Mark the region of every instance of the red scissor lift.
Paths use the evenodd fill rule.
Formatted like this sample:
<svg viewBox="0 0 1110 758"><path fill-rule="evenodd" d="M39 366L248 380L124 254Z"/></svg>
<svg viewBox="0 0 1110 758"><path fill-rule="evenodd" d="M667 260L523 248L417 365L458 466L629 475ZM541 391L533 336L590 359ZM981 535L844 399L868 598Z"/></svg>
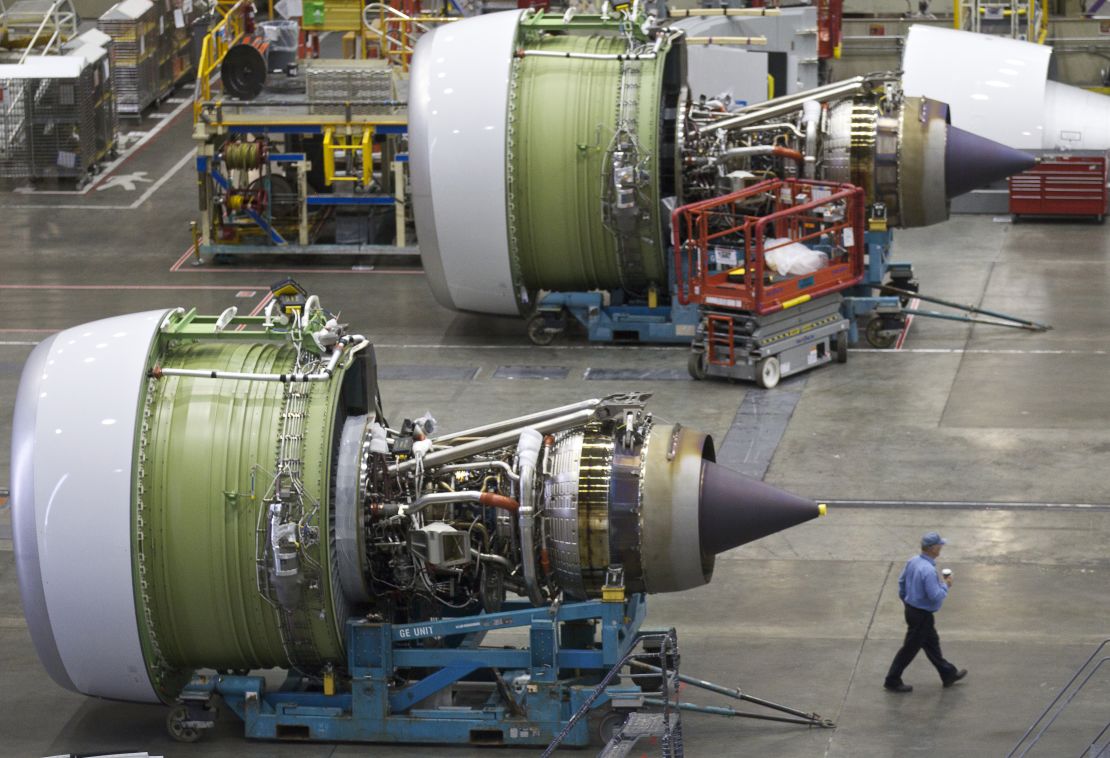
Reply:
<svg viewBox="0 0 1110 758"><path fill-rule="evenodd" d="M757 381L765 389L775 386L780 378L827 363L835 357L840 362L846 361L848 321L840 314L841 291L860 282L864 272L864 191L853 185L795 179L773 179L718 198L684 205L672 212L677 300L684 305L697 304L701 314L688 367L694 379L716 376ZM766 257L790 255L813 258L812 252L824 253L824 264L807 273L778 273Z"/></svg>

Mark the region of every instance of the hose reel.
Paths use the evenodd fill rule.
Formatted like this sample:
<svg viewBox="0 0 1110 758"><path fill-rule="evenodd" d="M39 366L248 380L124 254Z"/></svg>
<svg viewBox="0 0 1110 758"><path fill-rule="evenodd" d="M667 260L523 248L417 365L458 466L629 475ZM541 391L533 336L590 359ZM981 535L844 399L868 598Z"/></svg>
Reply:
<svg viewBox="0 0 1110 758"><path fill-rule="evenodd" d="M252 170L261 168L265 161L268 150L266 142L256 141L251 142L243 141L234 141L227 144L224 149L224 162L229 170Z"/></svg>
<svg viewBox="0 0 1110 758"><path fill-rule="evenodd" d="M245 38L243 42L230 48L225 56L220 69L223 86L231 95L240 100L251 100L258 96L263 90L267 77L270 43L262 34L255 34Z"/></svg>

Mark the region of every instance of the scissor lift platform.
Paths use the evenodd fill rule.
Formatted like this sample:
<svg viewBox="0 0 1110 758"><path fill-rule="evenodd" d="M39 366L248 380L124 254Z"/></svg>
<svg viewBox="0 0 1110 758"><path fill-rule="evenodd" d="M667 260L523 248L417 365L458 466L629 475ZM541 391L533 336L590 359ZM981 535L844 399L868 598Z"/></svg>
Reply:
<svg viewBox="0 0 1110 758"><path fill-rule="evenodd" d="M851 185L792 179L774 179L725 196L683 206L672 214L678 301L682 304L697 303L700 315L687 368L694 378L718 377L755 381L765 388L775 387L782 378L832 361L846 361L849 321L843 316L841 292L859 283L863 277L864 237L862 189ZM800 271L784 260L783 252L820 258ZM779 272L770 265L769 256L776 253ZM721 267L722 257L730 264Z"/></svg>
<svg viewBox="0 0 1110 758"><path fill-rule="evenodd" d="M696 379L717 377L755 382L765 388L773 388L780 379L833 361L846 362L849 322L841 314L841 295L833 294L764 317L712 307L703 307L704 317L697 333L688 366L691 375Z"/></svg>

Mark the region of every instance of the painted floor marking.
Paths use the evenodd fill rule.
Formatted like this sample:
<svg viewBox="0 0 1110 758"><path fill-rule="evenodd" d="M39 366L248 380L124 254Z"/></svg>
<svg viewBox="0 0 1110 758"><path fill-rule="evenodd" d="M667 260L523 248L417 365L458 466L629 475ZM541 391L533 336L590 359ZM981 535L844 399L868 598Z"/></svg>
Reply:
<svg viewBox="0 0 1110 758"><path fill-rule="evenodd" d="M893 350L901 351L907 337L915 315L911 313L906 316L903 328L900 333ZM913 298L909 303L909 309L913 310L919 307L921 301L917 298Z"/></svg>
<svg viewBox="0 0 1110 758"><path fill-rule="evenodd" d="M194 254L196 245L190 245L176 262L169 268L170 272L176 272L184 263L188 258Z"/></svg>
<svg viewBox="0 0 1110 758"><path fill-rule="evenodd" d="M387 275L424 275L423 269L383 269L359 267L345 268L303 268L290 266L279 268L243 268L235 266L222 267L213 265L191 266L186 266L182 263L192 252L191 245L187 252L170 270L175 273L228 274L251 273L282 274L311 274L315 273L326 274Z"/></svg>
<svg viewBox="0 0 1110 758"><path fill-rule="evenodd" d="M255 273L285 274L292 273L340 273L395 275L412 275L423 274L423 269L379 269L372 266L355 265L349 268L318 269L302 268L251 268L223 267L215 266L206 268L202 265L191 265L186 267L186 263L195 253L195 245L190 245L168 271L175 273L183 272L218 273L238 273L242 272ZM281 255L276 250L274 255Z"/></svg>
<svg viewBox="0 0 1110 758"><path fill-rule="evenodd" d="M12 205L0 206L1 210L71 210L94 211L110 211L133 210L139 207L147 200L194 157L196 148L193 148L156 181L135 201L127 205L90 205L70 204L48 205Z"/></svg>
<svg viewBox="0 0 1110 758"><path fill-rule="evenodd" d="M272 291L268 291L260 301L248 315L252 317L259 315L268 304L272 300L274 296Z"/></svg>
<svg viewBox="0 0 1110 758"><path fill-rule="evenodd" d="M255 306L248 315L248 317L254 317L260 314L273 298L274 296L272 291L268 291ZM246 328L246 324L242 324L237 327L236 331L242 331Z"/></svg>
<svg viewBox="0 0 1110 758"><path fill-rule="evenodd" d="M118 188L124 191L132 192L136 190L140 184L148 184L153 181L147 178L147 171L137 171L126 174L123 173L114 175L96 188L98 192L115 188Z"/></svg>
<svg viewBox="0 0 1110 758"><path fill-rule="evenodd" d="M1092 511L1110 511L1110 504L1104 503L1031 502L1015 501L943 501L891 500L821 500L831 507L850 508L897 509L901 508L920 509L969 510L1058 510Z"/></svg>
<svg viewBox="0 0 1110 758"><path fill-rule="evenodd" d="M887 349L865 348L854 348L849 352L860 353L917 354L938 354L942 355L953 354L986 355L1062 355L1085 356L1101 356L1110 355L1110 350L1068 350L1058 349L1054 350L1042 349L1025 350L1021 349L978 349L956 348L913 348L897 351Z"/></svg>

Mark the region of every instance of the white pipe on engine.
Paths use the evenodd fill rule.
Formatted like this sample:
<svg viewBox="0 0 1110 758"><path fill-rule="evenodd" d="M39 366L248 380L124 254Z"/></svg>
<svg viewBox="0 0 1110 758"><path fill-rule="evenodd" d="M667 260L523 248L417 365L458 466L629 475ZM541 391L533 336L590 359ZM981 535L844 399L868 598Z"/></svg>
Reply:
<svg viewBox="0 0 1110 758"><path fill-rule="evenodd" d="M577 53L534 50L519 50L514 54L518 57L538 57L568 59L576 60L628 61L655 60L657 53L625 54Z"/></svg>
<svg viewBox="0 0 1110 758"><path fill-rule="evenodd" d="M551 418L586 409L595 409L602 401L599 397L578 402L512 418L497 422L434 437L433 442L438 447L449 443L456 439L483 437L510 429L516 430L526 425L532 425Z"/></svg>
<svg viewBox="0 0 1110 758"><path fill-rule="evenodd" d="M429 452L423 459L423 467L429 470L436 466L507 446L520 434L520 427L445 449ZM537 422L533 425L540 433L552 434L587 423L594 418L595 412L592 408ZM399 463L392 464L389 468L389 474L401 474L417 466L417 461L410 459ZM435 445L441 444L437 438Z"/></svg>
<svg viewBox="0 0 1110 758"><path fill-rule="evenodd" d="M536 570L534 536L534 522L536 495L535 478L540 449L543 443L543 435L534 428L525 428L520 434L517 451L518 457L517 467L520 475L518 520L521 542L521 563L526 592L533 605L541 605L546 601L539 586Z"/></svg>
<svg viewBox="0 0 1110 758"><path fill-rule="evenodd" d="M822 109L821 104L814 100L807 100L802 103L803 121L805 128L805 144L803 176L808 179L813 179L816 175L817 133Z"/></svg>
<svg viewBox="0 0 1110 758"><path fill-rule="evenodd" d="M341 338L334 348L328 362L323 369L312 373L269 374L265 373L235 372L205 369L177 369L155 366L150 372L150 376L157 378L170 376L268 382L295 383L321 382L330 380L348 343L354 341L349 353L352 355L368 346L369 342L363 335L353 335L348 337Z"/></svg>

